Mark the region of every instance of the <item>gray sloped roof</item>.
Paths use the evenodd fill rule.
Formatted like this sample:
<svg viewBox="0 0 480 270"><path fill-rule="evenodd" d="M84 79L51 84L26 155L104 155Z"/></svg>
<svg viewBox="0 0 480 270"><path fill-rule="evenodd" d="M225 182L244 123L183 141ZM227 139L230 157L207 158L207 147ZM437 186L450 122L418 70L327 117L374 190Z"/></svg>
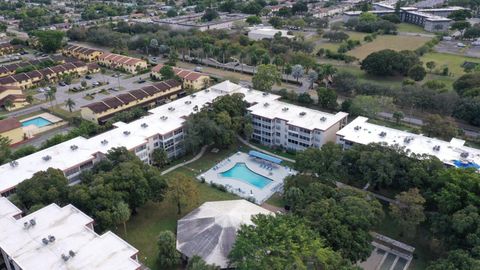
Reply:
<svg viewBox="0 0 480 270"><path fill-rule="evenodd" d="M214 264L226 269L228 265L228 255L234 244L236 237L236 232L242 224L252 224L251 220L251 216L258 214L271 214L270 211L245 200L232 200L228 201L206 202L178 221L177 228L177 250L188 257L199 256L209 264Z"/></svg>

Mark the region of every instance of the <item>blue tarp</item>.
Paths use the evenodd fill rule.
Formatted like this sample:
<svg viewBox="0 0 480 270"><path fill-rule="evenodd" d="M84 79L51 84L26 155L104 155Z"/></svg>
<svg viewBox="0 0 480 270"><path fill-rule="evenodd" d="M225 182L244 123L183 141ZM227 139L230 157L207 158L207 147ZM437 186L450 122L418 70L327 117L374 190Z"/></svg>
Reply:
<svg viewBox="0 0 480 270"><path fill-rule="evenodd" d="M276 164L279 164L283 161L280 159L266 154L256 151L252 150L248 152L250 156L262 159Z"/></svg>

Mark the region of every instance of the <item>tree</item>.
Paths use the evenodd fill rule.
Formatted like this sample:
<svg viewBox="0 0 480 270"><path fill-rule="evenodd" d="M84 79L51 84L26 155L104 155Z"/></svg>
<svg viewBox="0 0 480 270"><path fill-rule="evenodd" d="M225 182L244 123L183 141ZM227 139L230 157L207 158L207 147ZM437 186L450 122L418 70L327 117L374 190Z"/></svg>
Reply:
<svg viewBox="0 0 480 270"><path fill-rule="evenodd" d="M187 270L220 270L220 267L213 265L206 264L206 263L201 257L194 255L193 257L189 259L186 269Z"/></svg>
<svg viewBox="0 0 480 270"><path fill-rule="evenodd" d="M317 90L318 105L322 108L326 109L330 109L332 110L337 108L337 96L336 92L332 89L330 89L323 87L318 87Z"/></svg>
<svg viewBox="0 0 480 270"><path fill-rule="evenodd" d="M346 40L349 39L349 35L343 32L339 31L330 31L323 34L323 38L325 38L329 39L330 42L341 42Z"/></svg>
<svg viewBox="0 0 480 270"><path fill-rule="evenodd" d="M461 76L454 82L453 87L456 92L461 96L464 96L464 93L471 89L480 87L480 72L477 72L473 73L468 73Z"/></svg>
<svg viewBox="0 0 480 270"><path fill-rule="evenodd" d="M168 56L168 61L164 64L171 66L175 66L177 61L178 61L178 55L175 50L170 50L170 52Z"/></svg>
<svg viewBox="0 0 480 270"><path fill-rule="evenodd" d="M169 187L167 197L174 202L177 207L177 214L180 215L182 214L182 210L196 204L199 198L198 189L194 183L189 178L182 174L177 173L172 177L172 181L169 182Z"/></svg>
<svg viewBox="0 0 480 270"><path fill-rule="evenodd" d="M279 29L283 26L283 20L279 17L275 16L271 18L270 18L268 22L274 27L274 28Z"/></svg>
<svg viewBox="0 0 480 270"><path fill-rule="evenodd" d="M301 65L297 64L292 67L292 70L291 75L296 79L297 83L301 77L302 78L304 74L304 69Z"/></svg>
<svg viewBox="0 0 480 270"><path fill-rule="evenodd" d="M166 166L169 162L168 156L166 151L162 148L156 148L158 149L154 149L152 153L152 159L153 165L158 166L156 167L162 168Z"/></svg>
<svg viewBox="0 0 480 270"><path fill-rule="evenodd" d="M274 84L280 85L281 81L281 75L274 65L269 64L267 65L263 64L258 66L257 72L255 74L252 79L253 87L255 89L262 91L271 91Z"/></svg>
<svg viewBox="0 0 480 270"><path fill-rule="evenodd" d="M172 8L168 10L166 14L169 18L178 16L178 11L177 13L176 9Z"/></svg>
<svg viewBox="0 0 480 270"><path fill-rule="evenodd" d="M427 136L432 137L439 137L444 139L449 140L457 134L457 129L453 122L437 114L433 114L426 117L424 121L424 125L422 126L422 130Z"/></svg>
<svg viewBox="0 0 480 270"><path fill-rule="evenodd" d="M430 71L431 73L433 70L436 66L436 62L432 61L428 61L426 64L426 66Z"/></svg>
<svg viewBox="0 0 480 270"><path fill-rule="evenodd" d="M467 251L461 250L455 250L450 252L449 251L447 258L440 259L430 264L426 269L429 270L480 270L480 260L472 257Z"/></svg>
<svg viewBox="0 0 480 270"><path fill-rule="evenodd" d="M308 79L310 82L310 88L312 88L314 84L317 80L319 76L317 72L313 70L312 70L308 72Z"/></svg>
<svg viewBox="0 0 480 270"><path fill-rule="evenodd" d="M162 79L162 80L166 80L171 79L175 77L175 73L172 67L168 65L164 65L160 70L159 72L160 72Z"/></svg>
<svg viewBox="0 0 480 270"><path fill-rule="evenodd" d="M403 232L410 237L414 236L416 231L416 227L425 220L424 205L426 201L422 196L417 188L412 188L405 192L402 192L395 196L396 203L391 203L390 206L391 215L395 218Z"/></svg>
<svg viewBox="0 0 480 270"><path fill-rule="evenodd" d="M393 99L390 97L381 96L377 96L357 95L352 101L350 108L350 113L354 115L362 115L370 118L374 118L378 112L379 112L384 108L393 108Z"/></svg>
<svg viewBox="0 0 480 270"><path fill-rule="evenodd" d="M408 74L409 77L416 81L420 81L423 80L426 75L426 72L423 66L421 65L414 65L413 67L409 69Z"/></svg>
<svg viewBox="0 0 480 270"><path fill-rule="evenodd" d="M307 105L308 105L313 103L313 99L311 98L310 94L306 93L302 93L298 95L297 101L302 104Z"/></svg>
<svg viewBox="0 0 480 270"><path fill-rule="evenodd" d="M399 60L398 53L394 51L389 49L384 49L386 50L381 50L370 54L362 61L361 65L361 69L366 71L368 73L381 76L390 75L394 75L395 67Z"/></svg>
<svg viewBox="0 0 480 270"><path fill-rule="evenodd" d="M9 110L10 109L15 106L14 105L14 104L12 100L10 99L6 99L4 102L3 107L4 105L5 109Z"/></svg>
<svg viewBox="0 0 480 270"><path fill-rule="evenodd" d="M374 22L378 20L378 16L370 12L362 12L359 17L359 21L361 22L370 23Z"/></svg>
<svg viewBox="0 0 480 270"><path fill-rule="evenodd" d="M87 86L87 82L84 80L81 81L81 86L84 88L88 87Z"/></svg>
<svg viewBox="0 0 480 270"><path fill-rule="evenodd" d="M261 18L257 16L254 15L252 16L247 17L246 22L250 25L254 25L261 24L262 22Z"/></svg>
<svg viewBox="0 0 480 270"><path fill-rule="evenodd" d="M30 104L32 104L34 101L34 99L32 95L27 95L26 98L26 102Z"/></svg>
<svg viewBox="0 0 480 270"><path fill-rule="evenodd" d="M202 17L202 21L206 21L208 22L213 20L219 17L219 15L217 11L213 9L209 8L207 10L206 8L204 15Z"/></svg>
<svg viewBox="0 0 480 270"><path fill-rule="evenodd" d="M65 103L65 105L69 110L71 113L76 104L71 98L68 98Z"/></svg>
<svg viewBox="0 0 480 270"><path fill-rule="evenodd" d="M10 146L11 140L7 137L1 136L0 134L0 164L4 164L9 158L11 154L11 150Z"/></svg>
<svg viewBox="0 0 480 270"><path fill-rule="evenodd" d="M229 255L230 262L237 270L260 270L267 269L278 270L285 269L285 266L291 266L297 269L323 269L327 270L340 269L354 269L350 264L343 259L340 255L324 245L323 240L316 234L304 223L302 219L289 215L279 215L277 216L260 214L251 218L254 225L242 225L237 233L237 237L233 247Z"/></svg>
<svg viewBox="0 0 480 270"><path fill-rule="evenodd" d="M41 46L42 51L47 53L51 53L55 52L62 47L63 38L65 37L65 33L61 31L47 30L45 31L35 31L34 30L33 35L37 37Z"/></svg>
<svg viewBox="0 0 480 270"><path fill-rule="evenodd" d="M448 15L448 19L449 18L455 21L464 21L467 19L472 17L472 14L470 10L456 10L452 12Z"/></svg>
<svg viewBox="0 0 480 270"><path fill-rule="evenodd" d="M123 223L124 231L126 237L127 234L127 230L126 223L130 218L131 212L129 207L129 205L122 201L118 203L117 204L115 208L114 213L116 223Z"/></svg>
<svg viewBox="0 0 480 270"><path fill-rule="evenodd" d="M168 268L172 267L178 263L180 257L176 249L176 238L174 234L170 230L167 230L160 232L157 243L158 247L158 251L157 262L161 268Z"/></svg>
<svg viewBox="0 0 480 270"><path fill-rule="evenodd" d="M403 118L404 118L404 116L403 112L399 111L395 111L392 116L395 120L395 121L398 125Z"/></svg>

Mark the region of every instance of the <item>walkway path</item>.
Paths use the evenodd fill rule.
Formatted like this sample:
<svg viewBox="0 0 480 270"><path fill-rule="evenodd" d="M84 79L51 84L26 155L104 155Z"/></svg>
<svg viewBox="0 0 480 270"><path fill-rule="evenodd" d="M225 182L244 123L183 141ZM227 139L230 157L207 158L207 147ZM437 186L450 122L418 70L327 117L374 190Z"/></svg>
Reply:
<svg viewBox="0 0 480 270"><path fill-rule="evenodd" d="M189 160L178 164L167 169L161 172L161 175L164 175L181 167L190 163L194 162L202 157L208 147L208 145L204 146L203 146L200 151L196 156Z"/></svg>
<svg viewBox="0 0 480 270"><path fill-rule="evenodd" d="M274 156L283 160L295 163L295 160L283 157L262 149L251 144L242 138L238 136L237 136L240 141L244 144L254 149L262 152L269 155ZM394 203L397 202L393 199L391 199L382 195L374 193L370 191L366 191L370 194L380 200L390 203ZM365 191L363 190L355 187L336 181L336 183L335 183L337 187L347 187L358 190Z"/></svg>

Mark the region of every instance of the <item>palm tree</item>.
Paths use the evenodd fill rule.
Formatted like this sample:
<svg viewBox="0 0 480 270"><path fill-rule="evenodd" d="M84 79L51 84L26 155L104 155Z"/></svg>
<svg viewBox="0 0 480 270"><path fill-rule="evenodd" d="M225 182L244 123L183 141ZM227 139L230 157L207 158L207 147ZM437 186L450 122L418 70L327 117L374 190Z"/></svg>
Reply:
<svg viewBox="0 0 480 270"><path fill-rule="evenodd" d="M76 104L71 98L68 98L65 103L65 105L69 110L71 113Z"/></svg>
<svg viewBox="0 0 480 270"><path fill-rule="evenodd" d="M26 102L30 104L32 104L34 101L34 99L32 95L27 95L26 98Z"/></svg>
<svg viewBox="0 0 480 270"><path fill-rule="evenodd" d="M296 64L298 65L293 66L292 69L292 76L296 79L297 83L302 76L303 78L304 72L304 68L300 65Z"/></svg>
<svg viewBox="0 0 480 270"><path fill-rule="evenodd" d="M318 78L318 73L316 71L312 70L308 72L308 78L310 82L310 88L312 88L315 82Z"/></svg>
<svg viewBox="0 0 480 270"><path fill-rule="evenodd" d="M53 107L53 100L57 99L56 98L55 93L57 92L52 89L50 90L45 93L46 99L47 100L51 101L50 102L51 107Z"/></svg>
<svg viewBox="0 0 480 270"><path fill-rule="evenodd" d="M337 70L333 65L329 64L321 64L319 67L319 77L325 82L325 86L327 89L328 85L328 81L330 77L334 75L337 71Z"/></svg>

